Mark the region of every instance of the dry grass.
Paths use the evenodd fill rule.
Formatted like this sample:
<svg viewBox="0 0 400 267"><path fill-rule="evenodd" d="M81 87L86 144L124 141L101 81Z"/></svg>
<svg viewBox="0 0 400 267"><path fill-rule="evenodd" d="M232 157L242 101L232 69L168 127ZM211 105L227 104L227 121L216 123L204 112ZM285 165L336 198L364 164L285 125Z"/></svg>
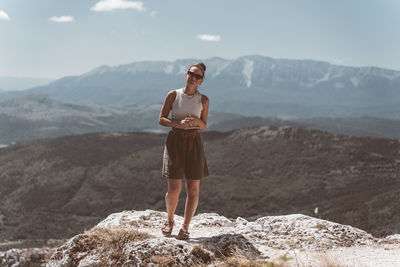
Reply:
<svg viewBox="0 0 400 267"><path fill-rule="evenodd" d="M214 255L206 250L200 246L194 246L191 253L195 256L198 260L196 267L206 267L212 264L212 266L225 267L286 267L286 265L279 264L267 261L261 260L250 259L244 255L242 253L238 248L232 247L227 247L220 250L216 251Z"/></svg>
<svg viewBox="0 0 400 267"><path fill-rule="evenodd" d="M286 267L290 266L285 263L278 263L269 261L259 260L250 260L246 258L239 256L237 257L229 257L219 264L218 265L218 266L225 267Z"/></svg>
<svg viewBox="0 0 400 267"><path fill-rule="evenodd" d="M287 264L282 266L286 266L307 267L312 264L312 266L325 267L341 267L348 266L342 262L338 258L328 254L326 252L314 253L308 254L307 251L301 251L302 253L301 254L305 253L306 257L306 263L301 260L304 257L298 257L301 255L297 255L294 250L294 258L290 257L286 257L286 261L284 262ZM278 259L278 260L283 259L281 255ZM311 260L311 262L308 261Z"/></svg>
<svg viewBox="0 0 400 267"><path fill-rule="evenodd" d="M286 254L284 255L280 255L282 256L278 257L278 260L282 262L287 262L293 259L294 258L287 256Z"/></svg>
<svg viewBox="0 0 400 267"><path fill-rule="evenodd" d="M286 261L290 260L291 258L285 256L281 256L278 260L278 263L276 262L267 261L258 259L250 259L244 255L236 248L230 248L229 253L225 253L226 255L227 256L223 256L220 252L219 260L222 262L216 266L227 267L287 267Z"/></svg>
<svg viewBox="0 0 400 267"><path fill-rule="evenodd" d="M196 245L195 245L192 250L191 253L201 264L206 264L211 263L214 259L213 255L209 252L200 246Z"/></svg>
<svg viewBox="0 0 400 267"><path fill-rule="evenodd" d="M137 231L136 229L128 229L118 226L114 226L112 227L95 227L85 233L85 243L87 244L87 248L91 250L96 249L98 255L101 255L101 260L104 262L114 262L116 265L126 260L126 256L123 251L123 248L126 243L147 239L152 237L151 235Z"/></svg>
<svg viewBox="0 0 400 267"><path fill-rule="evenodd" d="M333 257L326 254L326 253L322 253L315 256L314 257L315 260L314 261L319 265L317 266L326 267L343 267L346 265L339 263L338 264L338 259L333 258Z"/></svg>
<svg viewBox="0 0 400 267"><path fill-rule="evenodd" d="M153 263L157 264L157 266L164 267L171 267L176 266L176 262L174 258L171 256L165 256L155 255L151 257L152 264Z"/></svg>
<svg viewBox="0 0 400 267"><path fill-rule="evenodd" d="M114 226L112 227L95 227L86 232L85 234L88 235L89 239L92 240L102 246L122 248L125 243L148 239L151 235L139 231L135 229L128 229L118 226Z"/></svg>

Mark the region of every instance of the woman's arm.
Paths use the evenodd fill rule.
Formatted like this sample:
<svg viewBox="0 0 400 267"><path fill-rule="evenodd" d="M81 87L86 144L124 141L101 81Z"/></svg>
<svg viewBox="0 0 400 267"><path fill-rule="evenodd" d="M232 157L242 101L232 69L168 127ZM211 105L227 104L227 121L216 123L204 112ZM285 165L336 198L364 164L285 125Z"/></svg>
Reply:
<svg viewBox="0 0 400 267"><path fill-rule="evenodd" d="M176 95L176 91L175 90L171 90L167 95L164 101L159 117L159 124L163 126L170 127L177 127L180 125L180 121L178 120L169 119L168 116L172 107L172 105L175 99Z"/></svg>

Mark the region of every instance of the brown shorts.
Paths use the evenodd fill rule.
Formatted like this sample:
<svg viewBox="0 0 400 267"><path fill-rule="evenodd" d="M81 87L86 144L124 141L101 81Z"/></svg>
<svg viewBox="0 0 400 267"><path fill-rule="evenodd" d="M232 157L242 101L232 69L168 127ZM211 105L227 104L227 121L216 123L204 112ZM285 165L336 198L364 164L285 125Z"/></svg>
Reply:
<svg viewBox="0 0 400 267"><path fill-rule="evenodd" d="M162 172L162 177L169 179L184 179L182 178L199 180L209 175L208 169L204 152L203 145L200 135L198 133L194 136L188 136L183 133L188 132L194 132L192 131L186 131L179 129L173 129L168 134L164 150Z"/></svg>

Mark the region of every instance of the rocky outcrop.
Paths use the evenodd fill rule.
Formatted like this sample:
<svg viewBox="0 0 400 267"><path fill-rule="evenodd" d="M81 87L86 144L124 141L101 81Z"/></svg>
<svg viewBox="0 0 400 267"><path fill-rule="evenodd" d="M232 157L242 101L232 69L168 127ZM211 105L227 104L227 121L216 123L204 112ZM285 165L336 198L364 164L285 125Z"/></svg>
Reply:
<svg viewBox="0 0 400 267"><path fill-rule="evenodd" d="M206 264L210 266L219 266L233 259L250 262L284 260L289 261L295 258L287 256L304 251L311 251L318 252L347 247L370 247L378 244L379 240L364 231L347 225L343 225L299 214L261 217L255 221L251 222L241 218L229 219L214 213L203 213L194 217L190 228L191 238L186 241L176 240L176 235L183 221L181 216L175 216L175 226L172 237L163 237L160 230L167 217L167 213L150 210L144 211L128 211L112 214L93 228L72 238L54 253L47 266L190 266L196 264ZM399 242L392 238L390 242Z"/></svg>
<svg viewBox="0 0 400 267"><path fill-rule="evenodd" d="M38 248L10 249L6 251L0 252L0 266L26 267L45 266L47 261L48 261L50 256L56 251L56 248L51 248L45 247L47 248Z"/></svg>

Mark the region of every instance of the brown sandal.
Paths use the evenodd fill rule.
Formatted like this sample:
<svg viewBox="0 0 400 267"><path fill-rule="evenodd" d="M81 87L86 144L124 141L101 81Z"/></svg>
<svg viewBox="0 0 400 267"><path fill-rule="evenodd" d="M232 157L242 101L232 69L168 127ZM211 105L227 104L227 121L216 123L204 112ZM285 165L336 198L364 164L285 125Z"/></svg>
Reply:
<svg viewBox="0 0 400 267"><path fill-rule="evenodd" d="M189 232L184 230L184 229L181 228L176 238L180 240L188 240L189 238Z"/></svg>
<svg viewBox="0 0 400 267"><path fill-rule="evenodd" d="M164 236L171 236L172 230L173 230L174 222L175 221L166 221L161 229L162 232Z"/></svg>

